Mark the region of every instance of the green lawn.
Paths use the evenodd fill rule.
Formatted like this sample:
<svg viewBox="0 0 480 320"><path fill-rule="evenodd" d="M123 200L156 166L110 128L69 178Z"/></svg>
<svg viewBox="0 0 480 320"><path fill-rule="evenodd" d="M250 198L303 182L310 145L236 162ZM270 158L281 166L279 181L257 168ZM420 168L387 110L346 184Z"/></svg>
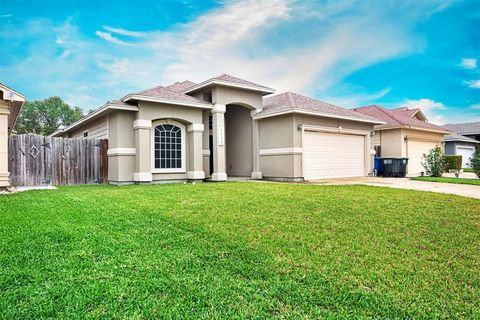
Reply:
<svg viewBox="0 0 480 320"><path fill-rule="evenodd" d="M412 177L411 180L426 181L430 182L451 183L458 184L479 185L480 187L480 179L469 179L450 177L429 177L425 176L423 177Z"/></svg>
<svg viewBox="0 0 480 320"><path fill-rule="evenodd" d="M464 173L465 172L469 172L473 173L475 171L471 168L463 168Z"/></svg>
<svg viewBox="0 0 480 320"><path fill-rule="evenodd" d="M0 197L0 319L171 318L181 319L192 318L214 319L237 318L303 318L412 318L480 318L480 201L451 195L364 186L329 186L244 182L140 186L92 186L66 187L51 191L33 191Z"/></svg>

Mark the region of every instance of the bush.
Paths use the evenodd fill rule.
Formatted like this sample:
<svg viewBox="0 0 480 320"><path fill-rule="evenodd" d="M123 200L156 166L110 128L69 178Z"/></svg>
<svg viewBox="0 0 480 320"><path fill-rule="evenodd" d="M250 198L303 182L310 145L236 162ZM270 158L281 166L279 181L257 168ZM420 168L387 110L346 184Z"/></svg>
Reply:
<svg viewBox="0 0 480 320"><path fill-rule="evenodd" d="M480 178L480 147L477 147L475 152L472 158L469 159L470 161L471 166L475 174Z"/></svg>
<svg viewBox="0 0 480 320"><path fill-rule="evenodd" d="M446 172L450 171L448 170L453 170L460 171L462 166L462 156L460 155L445 155L444 158L445 165L444 170Z"/></svg>
<svg viewBox="0 0 480 320"><path fill-rule="evenodd" d="M430 150L428 154L424 154L424 161L420 162L425 169L427 175L434 177L441 177L445 167L445 162L442 149L438 146L431 150Z"/></svg>

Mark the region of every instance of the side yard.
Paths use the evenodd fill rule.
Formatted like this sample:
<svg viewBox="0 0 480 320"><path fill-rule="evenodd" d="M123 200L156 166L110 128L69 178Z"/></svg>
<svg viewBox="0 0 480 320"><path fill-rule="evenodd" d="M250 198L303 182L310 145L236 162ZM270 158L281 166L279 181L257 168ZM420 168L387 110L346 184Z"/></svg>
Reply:
<svg viewBox="0 0 480 320"><path fill-rule="evenodd" d="M89 186L65 187L52 191L33 191L0 197L0 318L65 318L74 319L97 318L290 318L480 318L480 200L441 194L365 186L328 186L272 183L238 182L217 184L132 186Z"/></svg>

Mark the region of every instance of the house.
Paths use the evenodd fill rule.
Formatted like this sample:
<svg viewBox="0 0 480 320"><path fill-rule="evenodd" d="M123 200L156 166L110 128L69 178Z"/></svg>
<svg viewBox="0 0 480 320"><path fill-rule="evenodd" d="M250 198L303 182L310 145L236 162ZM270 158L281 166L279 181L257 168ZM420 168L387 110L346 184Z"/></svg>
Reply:
<svg viewBox="0 0 480 320"><path fill-rule="evenodd" d="M444 135L450 133L447 129L434 125L428 122L424 114L418 109L401 108L393 109L389 109L376 105L356 108L353 111L383 120L385 124L375 125L375 135L373 139L373 143L377 157L401 157L408 158L407 175L412 176L420 175L424 170L422 165L423 155L426 154L437 145L441 146Z"/></svg>
<svg viewBox="0 0 480 320"><path fill-rule="evenodd" d="M114 184L211 179L213 181L224 181L229 177L243 177L289 181L312 179L365 176L372 172L371 139L374 126L384 122L369 116L290 92L272 96L274 89L225 74L197 83L185 81L128 94L119 100L112 101L73 124L51 135L61 137L107 138L109 145L109 181Z"/></svg>
<svg viewBox="0 0 480 320"><path fill-rule="evenodd" d="M453 132L453 134L446 136L444 140L445 146L445 155L462 155L462 168L470 168L470 160L475 152L476 148L480 147L480 122L473 123L447 124L442 127Z"/></svg>
<svg viewBox="0 0 480 320"><path fill-rule="evenodd" d="M11 132L14 126L18 116L25 101L25 97L17 92L16 92L0 82L0 189L9 186L8 157L8 136Z"/></svg>

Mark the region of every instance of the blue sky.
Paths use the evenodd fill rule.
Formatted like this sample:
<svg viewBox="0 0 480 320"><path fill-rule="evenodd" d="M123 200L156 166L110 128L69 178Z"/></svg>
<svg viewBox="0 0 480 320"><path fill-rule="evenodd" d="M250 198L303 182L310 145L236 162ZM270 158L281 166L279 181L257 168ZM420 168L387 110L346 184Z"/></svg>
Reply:
<svg viewBox="0 0 480 320"><path fill-rule="evenodd" d="M350 108L370 104L379 104L389 107L409 106L422 108L432 122L442 123L480 120L480 1L415 0L389 1L375 0L295 1L283 0L261 1L177 1L173 0L159 1L30 1L0 0L0 82L7 84L33 100L59 95L69 103L88 110L138 90L182 80L200 81L224 72L284 91L292 91Z"/></svg>

